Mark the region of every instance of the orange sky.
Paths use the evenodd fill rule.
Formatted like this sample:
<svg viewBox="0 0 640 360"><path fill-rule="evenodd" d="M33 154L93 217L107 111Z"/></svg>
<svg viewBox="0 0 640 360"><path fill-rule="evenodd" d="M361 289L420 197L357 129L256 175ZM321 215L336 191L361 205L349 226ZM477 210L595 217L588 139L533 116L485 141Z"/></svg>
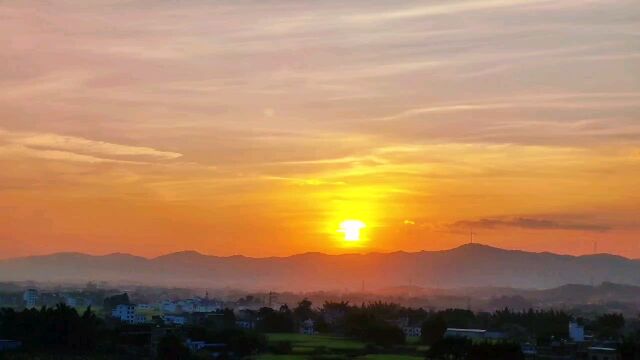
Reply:
<svg viewBox="0 0 640 360"><path fill-rule="evenodd" d="M317 251L329 253L445 249L467 242L472 227L478 242L508 248L578 254L599 251L640 258L640 41L635 17L640 8L638 1L522 0L332 2L104 0L50 2L28 1L0 3L0 251L0 258L66 251L95 253L128 252L149 257L190 248L207 254L265 256ZM359 219L368 224L358 245L342 242L337 227L345 219Z"/></svg>

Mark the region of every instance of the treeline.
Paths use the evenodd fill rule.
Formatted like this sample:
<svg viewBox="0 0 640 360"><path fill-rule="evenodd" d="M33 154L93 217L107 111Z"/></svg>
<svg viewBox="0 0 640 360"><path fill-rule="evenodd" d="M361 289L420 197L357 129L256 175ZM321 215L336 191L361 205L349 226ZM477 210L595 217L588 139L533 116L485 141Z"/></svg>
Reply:
<svg viewBox="0 0 640 360"><path fill-rule="evenodd" d="M62 304L50 308L44 307L40 309L28 309L18 312L10 308L0 308L0 338L20 340L25 348L34 350L51 351L59 353L90 353L95 352L98 345L107 333L103 321L97 317L90 307L80 315L75 309Z"/></svg>

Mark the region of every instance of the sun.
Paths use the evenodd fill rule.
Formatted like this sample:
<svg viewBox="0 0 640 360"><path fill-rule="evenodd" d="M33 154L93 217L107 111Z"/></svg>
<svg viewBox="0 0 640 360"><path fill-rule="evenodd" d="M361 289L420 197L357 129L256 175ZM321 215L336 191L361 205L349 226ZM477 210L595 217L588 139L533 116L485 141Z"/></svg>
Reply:
<svg viewBox="0 0 640 360"><path fill-rule="evenodd" d="M361 229L366 227L365 223L359 220L346 220L340 223L340 227L338 231L344 233L344 241L360 241L360 235Z"/></svg>

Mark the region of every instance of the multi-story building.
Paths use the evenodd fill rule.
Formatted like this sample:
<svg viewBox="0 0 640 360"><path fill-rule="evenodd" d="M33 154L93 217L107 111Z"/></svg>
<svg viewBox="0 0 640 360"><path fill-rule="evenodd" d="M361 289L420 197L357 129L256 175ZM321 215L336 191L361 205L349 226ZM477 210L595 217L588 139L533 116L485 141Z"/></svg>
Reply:
<svg viewBox="0 0 640 360"><path fill-rule="evenodd" d="M24 305L26 308L35 308L38 302L39 296L38 290L34 289L27 289L24 293L23 295Z"/></svg>
<svg viewBox="0 0 640 360"><path fill-rule="evenodd" d="M118 304L112 311L111 316L123 322L133 324L136 319L136 306L133 304Z"/></svg>

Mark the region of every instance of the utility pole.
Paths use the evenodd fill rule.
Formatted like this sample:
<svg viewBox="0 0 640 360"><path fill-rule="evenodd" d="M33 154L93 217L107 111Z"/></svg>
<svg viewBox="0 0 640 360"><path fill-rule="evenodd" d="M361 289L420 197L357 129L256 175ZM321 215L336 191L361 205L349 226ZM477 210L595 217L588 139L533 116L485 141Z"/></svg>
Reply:
<svg viewBox="0 0 640 360"><path fill-rule="evenodd" d="M274 292L270 291L268 294L268 307L271 308L272 308L273 301L277 298L277 296Z"/></svg>

